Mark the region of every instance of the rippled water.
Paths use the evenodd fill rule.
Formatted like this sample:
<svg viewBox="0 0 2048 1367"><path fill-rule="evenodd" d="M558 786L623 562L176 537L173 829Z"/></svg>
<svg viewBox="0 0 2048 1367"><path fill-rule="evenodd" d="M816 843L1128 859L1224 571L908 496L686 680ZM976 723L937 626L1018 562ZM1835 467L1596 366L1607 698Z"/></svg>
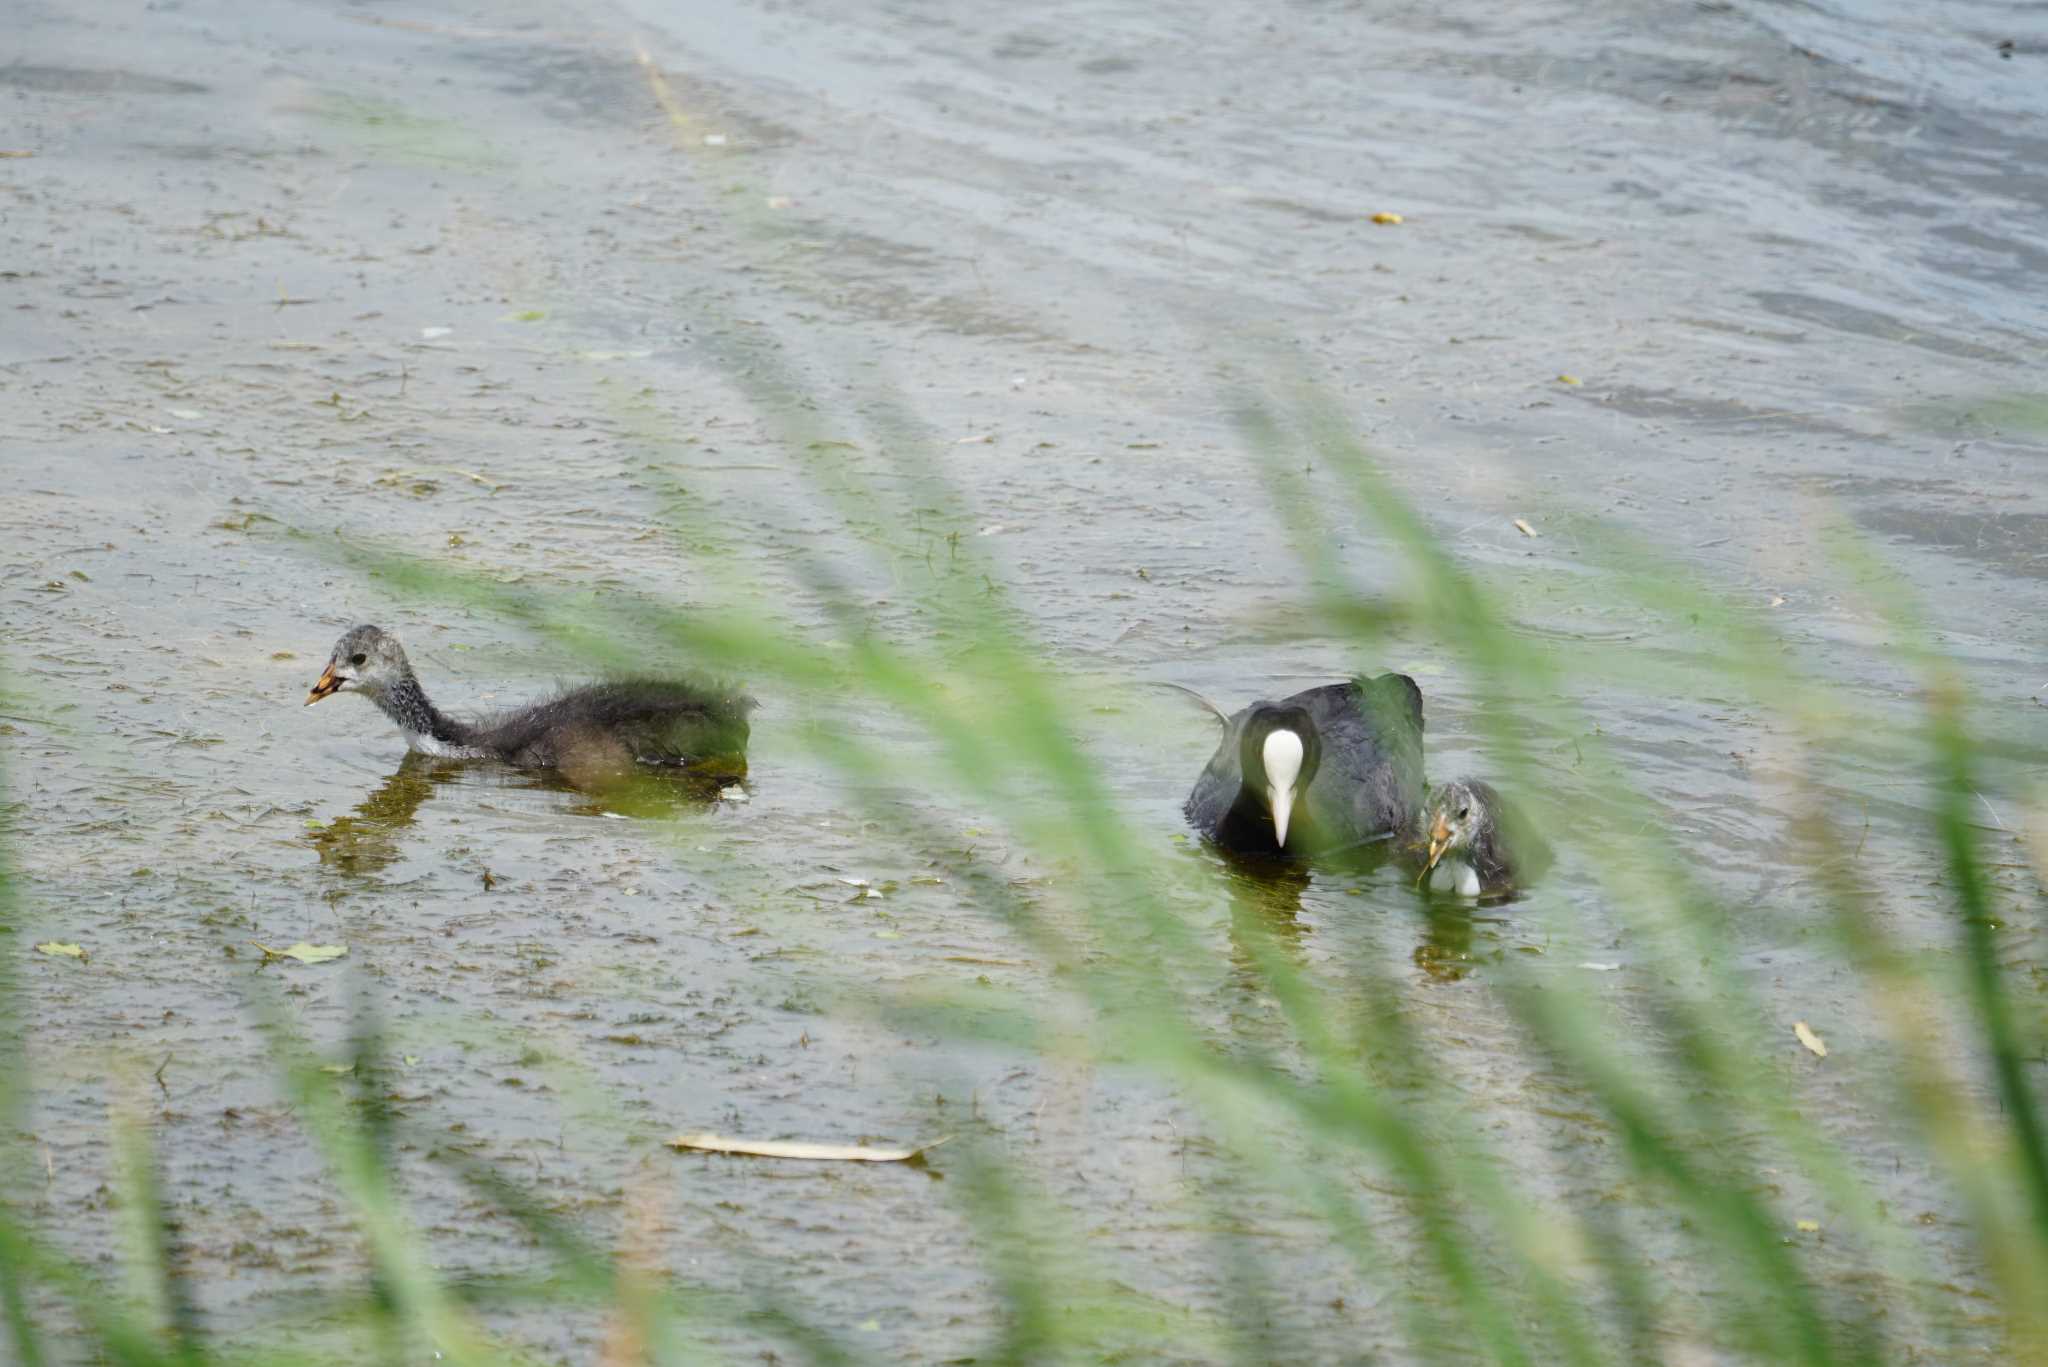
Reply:
<svg viewBox="0 0 2048 1367"><path fill-rule="evenodd" d="M1304 617L1302 572L1233 416L1241 385L1291 377L1326 385L1461 562L1495 577L1535 639L1620 641L1678 667L1702 646L1681 623L1627 605L1590 553L1602 528L1631 529L1763 615L1882 730L1909 715L1911 680L1819 537L1846 517L1927 597L1995 735L2038 746L2044 531L2041 267L2048 262L2048 25L2037 6L1552 3L1520 6L744 5L710 23L651 4L574 8L541 1L505 17L450 10L36 7L16 27L0 163L7 458L0 472L10 825L27 894L10 945L33 1019L40 1221L81 1254L110 1250L108 1105L151 1114L207 1315L232 1329L357 1269L354 1241L276 1085L251 1003L278 985L294 1020L331 1048L367 1001L410 1060L396 1094L410 1121L719 1286L772 1265L824 1325L888 1356L951 1357L988 1338L999 1308L961 1207L931 1175L679 1159L651 1142L678 1129L910 1140L981 1121L1164 1315L1218 1303L1204 1183L1229 1181L1193 1107L1145 1078L905 1032L870 1009L899 989L996 985L1056 1003L1051 967L959 891L971 861L1050 887L1061 874L1003 846L993 815L879 797L926 839L909 843L805 743L807 724L858 732L917 760L926 742L898 720L837 698L758 687L751 799L640 822L517 774L403 758L397 734L354 700L297 706L340 628L367 619L399 629L444 705L516 701L580 670L572 656L494 617L397 594L339 551L376 541L512 583L715 607L762 589L843 650L802 576L822 561L849 576L874 632L929 640L914 576L947 574L955 536L992 555L1052 664L1087 683L1117 796L1166 842L1212 741L1202 715L1142 686L1176 681L1230 706L1381 664L1415 672L1430 699L1432 771L1485 770L1472 687L1420 630L1372 662ZM1396 974L1446 1073L1560 1200L1608 1198L1571 1154L1605 1125L1515 1051L1513 1022L1483 991L1488 955L1545 948L1563 987L1631 1006L1630 945L1570 861L1522 912L1425 928L1391 873L1177 893L1222 943L1246 907L1283 925L1312 975L1340 985L1360 962ZM1668 829L1744 912L1733 936L1773 1005L1856 1021L1855 984L1809 942L1784 720L1743 702L1617 688L1528 710L1566 799L1594 788L1565 755L1593 717ZM1388 1324L1314 1223L1252 1191L1230 1196L1285 1279L1299 1355L1344 1351ZM1910 830L1917 788L1881 759L1847 754L1830 782L1873 815L1868 861L1908 942L1947 942ZM430 1164L406 1164L441 1266L470 1276L533 1265L512 1224ZM835 483L893 508L903 421L967 503L888 528L892 559L826 495ZM1876 1171L1889 1144L1853 1054L1800 1093ZM1940 1276L1967 1295L1979 1270L1950 1260L1951 1217L1912 1166L1871 1178L1918 1226ZM1250 977L1219 984L1214 1029L1256 1040L1278 1026ZM262 969L252 943L348 943L348 971ZM1399 582L1395 549L1361 525L1334 549L1362 581ZM792 426L760 403L787 382L815 402ZM2023 780L1985 796L1991 824L2018 826ZM577 1357L597 1326L527 1327ZM31 954L47 938L86 944L86 965ZM2039 934L2020 920L2004 952L2038 963Z"/></svg>

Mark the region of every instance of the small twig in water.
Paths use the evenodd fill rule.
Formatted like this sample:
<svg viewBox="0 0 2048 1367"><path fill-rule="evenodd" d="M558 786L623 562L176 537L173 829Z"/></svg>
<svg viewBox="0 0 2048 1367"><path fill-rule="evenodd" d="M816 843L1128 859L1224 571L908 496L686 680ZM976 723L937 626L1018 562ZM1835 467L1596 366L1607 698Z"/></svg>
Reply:
<svg viewBox="0 0 2048 1367"><path fill-rule="evenodd" d="M2000 830L2003 831L2007 829L1993 807L1980 791L1974 794L1983 803Z"/></svg>

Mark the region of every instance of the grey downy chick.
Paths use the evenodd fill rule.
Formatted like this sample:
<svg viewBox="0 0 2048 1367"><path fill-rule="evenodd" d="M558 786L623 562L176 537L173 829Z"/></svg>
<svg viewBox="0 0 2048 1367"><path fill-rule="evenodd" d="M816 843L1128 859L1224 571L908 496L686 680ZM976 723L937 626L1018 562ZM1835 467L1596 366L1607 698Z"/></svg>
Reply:
<svg viewBox="0 0 2048 1367"><path fill-rule="evenodd" d="M1487 782L1462 778L1433 788L1423 803L1420 831L1428 840L1427 860L1416 882L1435 891L1488 900L1510 896L1543 871L1550 862L1550 849Z"/></svg>
<svg viewBox="0 0 2048 1367"><path fill-rule="evenodd" d="M361 625L342 635L305 702L309 707L342 690L362 693L398 726L412 750L448 758L493 758L526 767L560 769L575 783L624 776L640 766L693 766L714 763L734 776L743 776L752 699L725 685L678 679L624 679L581 686L540 702L471 721L448 716L428 700L397 637L375 626Z"/></svg>

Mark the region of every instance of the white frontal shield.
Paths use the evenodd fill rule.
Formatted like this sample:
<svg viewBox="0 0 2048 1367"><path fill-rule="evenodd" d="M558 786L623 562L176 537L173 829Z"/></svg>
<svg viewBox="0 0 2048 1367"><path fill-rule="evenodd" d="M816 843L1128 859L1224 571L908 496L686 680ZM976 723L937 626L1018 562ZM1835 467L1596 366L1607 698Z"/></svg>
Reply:
<svg viewBox="0 0 2048 1367"><path fill-rule="evenodd" d="M1297 796L1296 790L1304 755L1304 747L1300 736L1292 730L1279 729L1267 736L1262 749L1262 759L1268 782L1267 794L1274 822L1276 843L1285 849L1291 815Z"/></svg>

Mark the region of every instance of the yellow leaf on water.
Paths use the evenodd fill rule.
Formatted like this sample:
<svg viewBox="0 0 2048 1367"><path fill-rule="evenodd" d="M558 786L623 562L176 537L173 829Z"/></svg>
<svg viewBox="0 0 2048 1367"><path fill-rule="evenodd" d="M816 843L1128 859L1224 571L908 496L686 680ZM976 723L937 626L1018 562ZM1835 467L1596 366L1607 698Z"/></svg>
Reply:
<svg viewBox="0 0 2048 1367"><path fill-rule="evenodd" d="M1558 382L1570 386L1576 387L1581 386L1583 382L1577 377L1568 373L1562 373L1557 376Z"/></svg>
<svg viewBox="0 0 2048 1367"><path fill-rule="evenodd" d="M1823 1039L1814 1032L1805 1021L1796 1021L1793 1026L1794 1032L1800 1043L1817 1056L1823 1058L1828 1055L1828 1049Z"/></svg>
<svg viewBox="0 0 2048 1367"><path fill-rule="evenodd" d="M1376 212L1369 217L1371 222L1382 225L1401 225L1405 220L1401 214L1390 212Z"/></svg>
<svg viewBox="0 0 2048 1367"><path fill-rule="evenodd" d="M724 1137L709 1133L682 1134L666 1142L674 1149L818 1161L900 1162L915 1158L950 1139L950 1135L916 1147L890 1148L794 1141L756 1141Z"/></svg>
<svg viewBox="0 0 2048 1367"><path fill-rule="evenodd" d="M290 958L309 965L325 962L345 956L348 952L346 946L318 946L300 942L281 950L251 941L263 953L266 959Z"/></svg>
<svg viewBox="0 0 2048 1367"><path fill-rule="evenodd" d="M84 960L89 959L89 955L80 945L56 942L45 942L35 945L36 949L47 955L72 957Z"/></svg>
<svg viewBox="0 0 2048 1367"><path fill-rule="evenodd" d="M1525 519L1517 518L1513 520L1513 525L1527 537L1535 538L1540 534Z"/></svg>
<svg viewBox="0 0 2048 1367"><path fill-rule="evenodd" d="M1809 1219L1796 1220L1796 1227L1799 1232L1808 1233L1817 1233L1820 1228L1819 1222Z"/></svg>

